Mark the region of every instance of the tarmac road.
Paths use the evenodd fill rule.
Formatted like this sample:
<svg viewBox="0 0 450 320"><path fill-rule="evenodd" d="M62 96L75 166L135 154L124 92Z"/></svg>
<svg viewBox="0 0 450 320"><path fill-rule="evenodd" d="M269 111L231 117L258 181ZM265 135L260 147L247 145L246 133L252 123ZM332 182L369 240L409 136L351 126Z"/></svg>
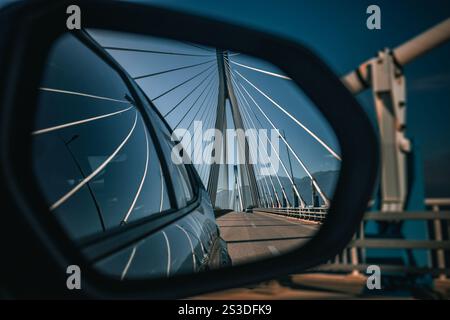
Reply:
<svg viewBox="0 0 450 320"><path fill-rule="evenodd" d="M222 216L217 219L218 224L220 228L222 238L227 242L228 250L234 265L260 259L265 257L278 255L294 249L310 239L321 226L311 222L299 220L262 212L246 213L233 211Z"/></svg>

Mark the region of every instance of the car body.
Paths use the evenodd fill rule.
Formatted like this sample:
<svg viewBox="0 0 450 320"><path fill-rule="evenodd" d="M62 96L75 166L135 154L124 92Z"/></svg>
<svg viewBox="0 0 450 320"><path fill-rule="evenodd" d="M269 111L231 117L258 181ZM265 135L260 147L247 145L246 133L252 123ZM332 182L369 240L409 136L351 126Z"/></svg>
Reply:
<svg viewBox="0 0 450 320"><path fill-rule="evenodd" d="M190 164L169 162L174 144L171 138L171 130L149 99L134 101L131 97L136 95L137 87L128 87L122 78L133 81L124 70L115 68L115 61L101 48L86 31L63 35L54 45L49 56L39 94L38 111L33 139L33 149L37 156L33 159L33 169L45 199L51 204L50 209L69 235L81 246L91 248L106 239L126 236L121 245L102 252L90 249L85 250L100 271L121 278L171 276L175 274L187 274L231 264L225 243L221 238L209 196L195 170ZM138 237L134 237L129 230L140 226L144 222L148 223L146 228L139 228ZM152 119L152 123L145 122L142 112ZM138 109L137 104L145 105L144 111ZM177 217L166 221L169 216ZM99 55L95 50L104 53Z"/></svg>

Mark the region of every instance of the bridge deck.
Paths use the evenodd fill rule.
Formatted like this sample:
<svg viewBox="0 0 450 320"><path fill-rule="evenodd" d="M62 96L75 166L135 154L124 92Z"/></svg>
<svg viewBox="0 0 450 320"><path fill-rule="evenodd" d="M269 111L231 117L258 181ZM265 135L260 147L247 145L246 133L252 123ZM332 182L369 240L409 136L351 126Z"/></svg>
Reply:
<svg viewBox="0 0 450 320"><path fill-rule="evenodd" d="M251 261L250 260L279 254L291 250L311 238L320 226L310 222L304 222L289 218L261 212L248 213L238 212L230 212L218 218L217 221L220 228L222 237L227 243L229 252L234 264Z"/></svg>

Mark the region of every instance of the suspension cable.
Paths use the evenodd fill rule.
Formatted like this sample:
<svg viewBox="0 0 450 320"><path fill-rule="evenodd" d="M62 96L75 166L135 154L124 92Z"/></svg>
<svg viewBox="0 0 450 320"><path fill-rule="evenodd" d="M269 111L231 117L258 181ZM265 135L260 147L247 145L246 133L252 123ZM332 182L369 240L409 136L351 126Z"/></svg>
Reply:
<svg viewBox="0 0 450 320"><path fill-rule="evenodd" d="M209 93L212 89L213 88L212 83L214 82L209 82L209 83L205 85L204 89L202 91L184 114L183 116L175 126L174 128L177 128L179 125L185 118L196 104L201 97L205 92L207 92L203 100L204 102ZM209 89L208 90L208 91L205 90Z"/></svg>
<svg viewBox="0 0 450 320"><path fill-rule="evenodd" d="M244 146L239 143L238 142L238 146L239 150L238 151L244 155L244 159L246 154L245 151L245 143ZM251 157L253 153L252 147L251 149L249 145L250 152L249 157ZM237 100L239 100L238 103L238 108L240 104L241 103L239 97L236 95ZM245 128L245 119L243 116L242 118L244 126L244 130ZM251 159L249 159L249 163L252 163ZM259 189L258 183L256 181L257 185L258 189ZM250 179L250 177L248 176L249 181ZM247 176L248 174L249 175L248 171L247 172ZM255 134L252 131L253 135ZM257 161L257 158L254 159ZM243 183L242 181L241 183ZM245 133L245 130L244 131ZM255 138L256 140L256 137Z"/></svg>
<svg viewBox="0 0 450 320"><path fill-rule="evenodd" d="M215 120L212 113L209 114L206 122L207 124L207 128L210 129L214 127ZM205 175L205 182L207 181L206 177L208 176L208 172L207 168L208 166L211 167L211 165L206 163L202 163L203 167L201 169L202 175ZM202 139L201 143L202 149L203 150L205 142ZM194 145L194 149L196 148ZM197 141L196 145L198 143Z"/></svg>
<svg viewBox="0 0 450 320"><path fill-rule="evenodd" d="M280 156L273 145L270 140L268 140L270 145L272 149L275 153L282 166L282 167L291 183L294 187L294 185L293 181L288 173L286 168ZM290 204L289 197L288 199L286 192L285 194L285 189L280 180L277 174L276 176L277 178L279 183L280 183L281 190L283 194L288 202L289 207L290 205ZM247 112L244 106L242 109L243 110L244 110L243 116L245 119ZM295 193L296 193L300 200L302 198L297 190L294 188ZM266 152L268 159L270 159L267 152ZM264 143L260 140L262 144L263 147Z"/></svg>
<svg viewBox="0 0 450 320"><path fill-rule="evenodd" d="M188 53L172 52L168 51L150 50L145 49L129 48L122 47L108 46L102 47L107 50L120 51L134 52L149 53L157 54L172 55L182 56L199 57L210 57L216 55L214 54L192 54Z"/></svg>
<svg viewBox="0 0 450 320"><path fill-rule="evenodd" d="M273 145L270 140L268 140L270 145L272 149L275 153L278 159L282 165L282 167L291 183L294 187L294 191L297 195L299 199L303 200L293 182L285 166L278 153ZM288 202L289 204L289 199L286 194L285 191L284 187L281 182L278 176L273 167L272 161L271 163L271 167L274 172L280 186L282 192L284 196ZM266 155L270 162L270 156L269 158L268 152L264 144L261 139L261 137L259 137L262 145L263 150L265 151ZM242 104L244 112L248 112L247 111L244 104ZM245 113L241 114L245 117ZM235 79L231 78L232 82L233 81Z"/></svg>
<svg viewBox="0 0 450 320"><path fill-rule="evenodd" d="M210 48L204 47L195 43L194 43L187 41L182 41L186 44L192 47L193 47L204 50L205 51L212 53L214 52L215 54L216 50L212 48Z"/></svg>
<svg viewBox="0 0 450 320"><path fill-rule="evenodd" d="M294 191L303 204L305 202L304 201L297 189L294 182L290 176L279 154L276 150L269 138L268 140L271 147L281 164L284 171L286 175L290 181L293 187ZM247 114L247 117L251 119L250 116L245 107L245 104L242 104L243 108L241 109L245 112L242 115L245 117ZM288 202L289 202L289 200L286 194L283 186L281 184L282 190L282 191ZM264 144L260 138L261 145L265 147ZM270 159L267 152L266 153L268 158Z"/></svg>
<svg viewBox="0 0 450 320"><path fill-rule="evenodd" d="M246 78L241 74L237 71L234 72L241 77L243 79L261 94L280 110L296 123L298 125L302 128L311 136L325 148L332 156L341 161L341 157L329 146L322 140L313 132L282 107L275 101Z"/></svg>
<svg viewBox="0 0 450 320"><path fill-rule="evenodd" d="M267 204L268 203L269 203L267 196L267 194L271 194L270 193L267 181L267 177L260 172L258 172L258 174L265 183L265 184L267 188L267 193L257 182L258 187L260 188L262 192L261 193L265 196ZM256 160L256 165L257 163L258 170L261 170L261 165L257 160L257 155L255 155L254 151L250 146L250 151L252 155ZM242 117L244 122L248 128L252 128L251 127L246 117ZM239 101L242 105L242 101L239 95L235 95ZM257 139L255 133L252 131L251 132L256 142ZM272 204L274 204L273 197L272 199ZM270 162L270 159L267 155L267 157ZM259 141L261 141L261 139L259 136ZM253 126L256 128L253 122ZM264 184L262 184L263 186L264 188Z"/></svg>
<svg viewBox="0 0 450 320"><path fill-rule="evenodd" d="M229 58L229 62L236 65L255 71L272 76L288 80L292 80L291 78L277 73L271 72L261 69L253 67L243 64L233 61L230 59Z"/></svg>
<svg viewBox="0 0 450 320"><path fill-rule="evenodd" d="M119 145L110 156L85 178L69 191L50 206L50 212L57 208L78 191L91 180L107 166L116 156L127 142L133 133L135 129L137 123L138 115L138 111L135 111L135 117L134 122L130 130L127 135L122 141Z"/></svg>
<svg viewBox="0 0 450 320"><path fill-rule="evenodd" d="M135 80L137 80L149 77L160 75L176 71L187 69L203 65L216 61L216 59L212 59L204 62L190 65L186 66L179 67L166 70L148 74L140 76L134 77L132 78Z"/></svg>
<svg viewBox="0 0 450 320"><path fill-rule="evenodd" d="M203 109L201 116L198 118L202 119L205 113L208 109L208 102ZM189 125L186 129L189 129L195 120L196 119L195 117L197 116L194 116ZM211 112L212 113L208 114L206 119L209 121L210 116L211 117L213 113ZM191 139L185 149L186 149L190 146L192 139ZM212 98L213 100L214 94L210 96L210 102ZM214 91L217 92L218 90L218 89ZM199 108L198 112L200 110Z"/></svg>
<svg viewBox="0 0 450 320"><path fill-rule="evenodd" d="M57 130L86 123L106 118L120 114L130 110L132 106L125 109L120 110L115 112L101 115L76 121L62 124L37 130L32 132L32 135L37 135Z"/></svg>
<svg viewBox="0 0 450 320"><path fill-rule="evenodd" d="M176 89L189 82L193 80L201 75L205 73L215 65L213 63L212 65L204 69L198 73L184 81L178 84L177 85L153 98L150 99L153 101L155 101L160 98L171 92Z"/></svg>
<svg viewBox="0 0 450 320"><path fill-rule="evenodd" d="M165 118L170 114L194 92L208 79L213 75L214 70L213 70L199 83L186 95L175 105L165 114L162 116Z"/></svg>
<svg viewBox="0 0 450 320"><path fill-rule="evenodd" d="M202 114L200 117L201 120L208 109L207 106L215 100L210 100L213 99L214 95L213 93L210 98L209 103L205 104L205 106L203 109ZM207 115L205 123L209 123L213 113L212 112ZM191 121L187 128L188 130L196 118L196 114ZM188 144L184 149L187 149L191 144L192 140L191 138ZM199 142L199 141L196 141L194 145L194 149L195 151ZM218 87L217 89L213 92L217 92L218 91ZM197 111L197 115L200 110L200 107L199 110ZM199 169L201 165L198 165L198 167ZM196 164L193 165L196 166Z"/></svg>
<svg viewBox="0 0 450 320"><path fill-rule="evenodd" d="M301 206L304 207L305 203L298 190L295 184L287 171L287 170L277 151L275 149L273 145L269 139L270 146L271 145L274 152L276 153L277 157L282 165L282 167L284 170L291 183L293 188L301 203ZM228 67L230 71L231 77L232 82L233 82L238 90L238 91L242 96L246 103L248 108L251 109L251 108L247 101L240 90L231 73L231 68L229 64L228 63ZM244 108L243 109L248 115L249 118L252 122L255 127L256 129L256 127L251 119L250 114L248 114L244 104L242 104ZM266 156L270 159L268 155L268 152ZM284 194L287 199L288 199L285 193ZM260 122L261 127L263 127L261 123ZM264 145L262 141L260 142ZM284 191L284 187L283 190L281 191Z"/></svg>
<svg viewBox="0 0 450 320"><path fill-rule="evenodd" d="M202 111L203 109L201 116L199 117L200 119L204 117L203 116L207 108L206 108L209 103L208 103L205 105L204 103L206 99L205 97L205 100L201 103L199 108L197 110L195 114L192 118L189 124L186 128L187 129L188 129L192 126L193 122L198 118L196 118L201 109ZM212 99L213 95L210 94L208 102ZM202 107L205 106L205 108ZM216 91L218 90L213 90Z"/></svg>
<svg viewBox="0 0 450 320"><path fill-rule="evenodd" d="M267 196L268 193L270 196L270 189L267 182L267 176L262 174L261 172L258 172L258 174L261 178L261 179L265 184L265 185L267 189L264 189L264 183L263 186L261 189L263 191L262 193L265 197L268 204L269 202ZM243 118L244 122L248 125L246 126L250 128L250 125L248 121L244 116ZM257 155L255 155L252 148L250 148L250 150L254 158L257 159ZM258 170L261 170L261 164L257 161ZM252 131L251 131L255 139L256 140L257 140L254 132ZM274 205L273 197L272 199L271 198L272 202ZM239 96L238 99L240 100ZM258 140L261 141L261 139ZM270 159L269 156L268 159Z"/></svg>
<svg viewBox="0 0 450 320"><path fill-rule="evenodd" d="M277 179L277 181L282 191L283 187L276 171L274 170L273 165L268 154L268 152L264 144L262 144L262 148L270 162L272 170ZM272 187L274 193L275 193L277 199L277 204L279 204L279 201L275 186L271 175L269 175L269 177ZM259 123L261 128L263 128L262 124L261 123L257 117L256 118L256 119ZM228 68L230 71L231 74L231 69L229 64L227 64ZM261 142L261 139L260 140Z"/></svg>
<svg viewBox="0 0 450 320"><path fill-rule="evenodd" d="M300 158L295 151L290 145L283 135L281 135L279 131L267 115L261 108L250 93L249 93L241 83L239 85L245 92L264 117L270 124L277 133L289 150L294 156L303 169L307 174L311 180L314 186L319 193L323 200L326 205L329 205L329 200L325 193L324 193L315 179L304 163ZM250 108L253 112L255 111Z"/></svg>

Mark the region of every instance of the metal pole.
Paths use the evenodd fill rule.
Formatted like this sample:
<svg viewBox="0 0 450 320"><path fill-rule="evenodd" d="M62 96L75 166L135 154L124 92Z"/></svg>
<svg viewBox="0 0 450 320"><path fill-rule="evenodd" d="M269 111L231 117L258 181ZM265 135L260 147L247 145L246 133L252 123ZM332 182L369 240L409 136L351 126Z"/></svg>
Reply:
<svg viewBox="0 0 450 320"><path fill-rule="evenodd" d="M435 236L435 240L437 241L441 241L443 240L442 229L441 220L436 218L433 222ZM439 249L436 251L438 268L441 269L445 269L445 254L443 249ZM433 212L439 212L439 208L440 209L438 205L433 205L432 208ZM444 272L439 275L439 279L444 280L446 279L446 276Z"/></svg>
<svg viewBox="0 0 450 320"><path fill-rule="evenodd" d="M393 55L395 58L395 62L399 67L403 66L421 56L425 54L429 51L444 43L450 39L450 17L442 22L392 50ZM356 70L349 73L341 78L342 81L353 94L357 94L370 86L370 77L369 66L374 58L372 58L360 65Z"/></svg>
<svg viewBox="0 0 450 320"><path fill-rule="evenodd" d="M450 18L447 19L410 40L394 49L393 52L398 64L402 66L410 62L419 57L438 46L444 43L450 39Z"/></svg>

